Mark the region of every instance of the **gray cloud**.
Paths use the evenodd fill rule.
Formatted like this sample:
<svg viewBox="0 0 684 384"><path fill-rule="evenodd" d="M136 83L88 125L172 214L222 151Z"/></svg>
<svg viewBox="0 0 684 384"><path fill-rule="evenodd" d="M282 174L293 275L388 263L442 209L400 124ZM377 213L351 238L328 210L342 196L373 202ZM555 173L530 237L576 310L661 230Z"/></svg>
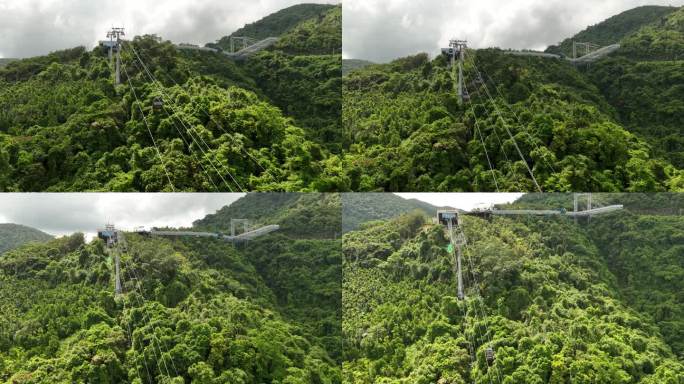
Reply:
<svg viewBox="0 0 684 384"><path fill-rule="evenodd" d="M152 193L10 193L0 195L0 223L12 223L30 226L54 235L62 235L78 232L83 232L92 235L108 221L123 229L132 229L138 226L169 226L173 227L190 226L193 221L201 218L233 202L245 194L239 193L178 193L174 194Z"/></svg>
<svg viewBox="0 0 684 384"><path fill-rule="evenodd" d="M593 0L577 0L570 2L566 0L414 0L343 0L343 19L344 57L366 59L378 62L383 62L420 52L438 53L441 46L445 46L452 37L467 38L471 46L476 48L493 47L521 49L543 49L611 16L641 5L667 5L684 6L684 0L606 0L598 2Z"/></svg>
<svg viewBox="0 0 684 384"><path fill-rule="evenodd" d="M173 41L200 44L211 42L269 14L295 4L306 2L306 0L198 0L194 1L180 0L121 0L117 1L69 0L0 0L0 57L30 57L81 45L91 47L104 38L107 30L113 26L124 26L130 35L156 34ZM319 3L339 3L339 0L315 0Z"/></svg>

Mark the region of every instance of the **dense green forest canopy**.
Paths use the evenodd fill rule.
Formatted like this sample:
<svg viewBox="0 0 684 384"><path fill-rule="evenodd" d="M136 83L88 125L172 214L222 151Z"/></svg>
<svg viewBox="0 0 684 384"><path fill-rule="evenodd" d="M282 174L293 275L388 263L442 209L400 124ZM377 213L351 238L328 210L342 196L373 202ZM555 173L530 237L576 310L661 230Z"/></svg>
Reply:
<svg viewBox="0 0 684 384"><path fill-rule="evenodd" d="M342 193L342 228L344 233L358 229L362 224L370 221L390 219L415 210L419 210L430 216L434 216L439 208L417 199L405 199L397 195L386 193Z"/></svg>
<svg viewBox="0 0 684 384"><path fill-rule="evenodd" d="M202 239L171 240L126 234L127 251L122 254L123 295L113 294L113 252L99 239L85 245L82 233L41 244L35 243L7 252L0 261L0 382L15 383L95 382L102 383L341 383L341 242L333 237L310 238L290 232L278 232L237 247L221 241ZM268 208L249 200L261 198L248 195L238 202L259 212L263 221L272 220ZM339 197L318 195L319 204L340 214ZM303 228L310 223L293 209L294 219ZM279 212L277 216L286 221L287 213Z"/></svg>
<svg viewBox="0 0 684 384"><path fill-rule="evenodd" d="M572 45L573 41L580 42L590 42L602 46L614 44L635 33L645 26L652 24L659 23L669 14L677 10L677 7L665 6L643 6L631 9L609 18L580 32L572 37L564 40L558 45L548 47L546 52L563 54L569 57L572 57ZM582 53L581 49L578 54Z"/></svg>
<svg viewBox="0 0 684 384"><path fill-rule="evenodd" d="M344 59L342 65L342 71L343 75L346 75L357 69L361 69L370 65L374 64L373 62L365 60L357 59Z"/></svg>
<svg viewBox="0 0 684 384"><path fill-rule="evenodd" d="M0 68L5 66L12 62L17 60L18 59L4 58L0 58Z"/></svg>
<svg viewBox="0 0 684 384"><path fill-rule="evenodd" d="M678 384L684 376L682 301L682 216L653 216L624 211L576 224L569 218L495 218L491 221L470 217L461 218L467 241L464 254L465 301L457 300L453 261L447 250L448 238L443 227L434 224L420 211L393 219L374 222L344 236L343 302L344 382L353 383L660 383ZM488 368L484 352L489 346L495 353L494 364Z"/></svg>
<svg viewBox="0 0 684 384"><path fill-rule="evenodd" d="M30 242L41 242L48 241L54 237L34 228L29 227L22 225L8 223L0 224L0 254L8 250L13 249Z"/></svg>
<svg viewBox="0 0 684 384"><path fill-rule="evenodd" d="M345 167L352 189L364 191L384 190L389 191L534 191L536 187L530 175L534 174L543 191L680 191L683 187L682 154L684 150L681 118L684 114L681 79L684 74L683 62L672 59L684 54L684 8L678 8L655 25L648 25L627 36L622 48L611 57L585 67L576 67L564 60L508 55L497 49L467 50L465 70L466 85L471 101L459 106L455 95L453 77L443 56L431 60L424 54L398 59L391 63L366 67L347 74L343 80L343 118ZM643 55L633 56L637 46Z"/></svg>
<svg viewBox="0 0 684 384"><path fill-rule="evenodd" d="M339 152L341 65L340 52L319 54L318 50L337 39L341 44L341 21L334 17L339 7L331 7L320 22L302 24L296 31L321 31L321 41L309 36L298 48L298 52L285 52L286 44L258 54L243 62L236 63L220 53L181 51L153 36L138 37L124 44L122 85L112 86L113 74L104 49L98 47L91 51L80 48L52 53L46 56L17 61L0 70L0 191L29 191L112 190L116 191L225 190L342 190L339 161L333 153ZM304 35L292 35L286 40L293 45ZM153 105L157 99L165 102L161 107Z"/></svg>
<svg viewBox="0 0 684 384"><path fill-rule="evenodd" d="M292 30L303 22L322 17L335 6L327 4L298 4L280 10L253 23L248 24L229 35L221 38L215 43L210 43L206 46L226 50L230 50L230 37L250 37L256 39L264 39L270 37L278 37Z"/></svg>

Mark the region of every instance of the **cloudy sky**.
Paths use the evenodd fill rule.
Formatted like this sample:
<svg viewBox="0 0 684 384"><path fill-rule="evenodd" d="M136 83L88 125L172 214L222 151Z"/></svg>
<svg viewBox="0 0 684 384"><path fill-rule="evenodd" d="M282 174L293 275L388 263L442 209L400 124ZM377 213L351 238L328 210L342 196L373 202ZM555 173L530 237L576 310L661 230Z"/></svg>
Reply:
<svg viewBox="0 0 684 384"><path fill-rule="evenodd" d="M343 0L343 53L345 58L356 58L382 62L421 52L438 53L440 47L448 45L449 39L455 37L467 39L473 48L494 47L521 49L543 49L611 16L641 5L667 5L684 6L684 0L479 0Z"/></svg>
<svg viewBox="0 0 684 384"><path fill-rule="evenodd" d="M246 24L256 21L269 14L292 5L305 2L328 3L339 3L339 0L192 0L121 0L115 1L93 0L0 0L0 57L22 58L45 54L57 50L83 45L90 48L100 40L104 40L107 30L114 26L124 26L129 35L156 34L175 42L183 42L203 45L229 34Z"/></svg>
<svg viewBox="0 0 684 384"><path fill-rule="evenodd" d="M139 226L151 227L155 226L184 227L190 226L192 222L233 202L245 194L239 193L178 193L174 194L140 193L90 193L86 194L58 193L19 193L17 194L0 194L0 223L11 223L20 224L36 228L53 235L60 236L78 232L84 232L90 239L96 234L97 229L109 222L123 229L131 230Z"/></svg>
<svg viewBox="0 0 684 384"><path fill-rule="evenodd" d="M406 199L417 199L431 204L435 206L446 206L469 211L475 208L483 208L490 207L495 204L510 203L523 195L523 193L396 193L396 195Z"/></svg>

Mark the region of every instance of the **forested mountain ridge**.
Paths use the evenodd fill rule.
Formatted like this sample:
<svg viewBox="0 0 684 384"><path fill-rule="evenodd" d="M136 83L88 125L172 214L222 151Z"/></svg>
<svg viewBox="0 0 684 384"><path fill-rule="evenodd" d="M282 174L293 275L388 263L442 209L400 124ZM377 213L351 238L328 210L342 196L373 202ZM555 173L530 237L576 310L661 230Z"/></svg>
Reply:
<svg viewBox="0 0 684 384"><path fill-rule="evenodd" d="M39 242L48 241L54 237L41 231L33 228L21 225L8 223L0 223L0 255L4 252L18 247L29 242Z"/></svg>
<svg viewBox="0 0 684 384"><path fill-rule="evenodd" d="M89 382L110 383L257 383L261 382L302 383L340 383L341 333L341 243L333 238L308 239L277 232L239 246L216 240L148 238L126 233L128 249L122 256L123 296L114 296L112 252L99 239L85 245L81 233L42 244L31 244L6 253L0 260L0 349L0 382L17 383Z"/></svg>
<svg viewBox="0 0 684 384"><path fill-rule="evenodd" d="M325 4L297 4L292 6L282 9L259 20L253 23L248 24L227 36L221 38L215 43L209 43L205 46L219 48L223 50L229 50L230 46L229 38L232 36L237 37L250 37L256 39L264 39L270 37L278 37L290 31L294 28L302 23L312 19L320 17L336 6Z"/></svg>
<svg viewBox="0 0 684 384"><path fill-rule="evenodd" d="M365 223L377 220L384 220L393 218L416 210L420 210L429 216L433 216L440 207L436 207L428 203L415 199L405 199L399 196L388 193L342 193L342 229L344 233L357 229Z"/></svg>
<svg viewBox="0 0 684 384"><path fill-rule="evenodd" d="M467 50L465 70L466 86L472 100L459 107L454 92L453 78L443 56L431 60L424 54L398 59L391 63L372 66L351 72L343 78L345 167L352 189L366 191L495 191L532 191L536 189L527 168L526 162L544 191L677 191L683 189L681 117L684 112L681 94L682 64L678 61L637 63L628 58L631 46L626 42L615 58L603 59L587 68L574 66L565 60L513 56L497 49ZM668 15L662 25L645 27L628 37L649 47L655 61L684 50L684 36L677 31L684 7Z"/></svg>
<svg viewBox="0 0 684 384"><path fill-rule="evenodd" d="M563 54L569 57L572 57L572 42L590 42L597 45L604 46L618 43L625 38L637 32L642 28L651 24L659 23L667 16L678 9L677 7L665 6L643 6L631 9L609 18L578 33L573 37L565 39L558 45L550 46L545 52ZM581 48L578 54L582 53Z"/></svg>
<svg viewBox="0 0 684 384"><path fill-rule="evenodd" d="M344 383L490 383L658 383L679 384L684 376L681 310L681 246L676 233L681 233L682 217L658 217L622 212L596 218L579 226L566 217L517 219L495 217L491 222L473 217L462 217L467 242L464 255L466 301L457 300L453 261L446 251L448 241L444 227L432 224L423 214L416 213L376 223L345 235L343 240L344 258L343 291ZM487 346L495 351L495 363L489 369L484 357ZM643 279L643 284L629 284L635 279Z"/></svg>
<svg viewBox="0 0 684 384"><path fill-rule="evenodd" d="M178 51L168 42L162 42L154 36L143 36L124 43L122 85L114 87L106 51L99 47L90 52L77 48L12 63L0 71L0 191L65 191L105 190L124 191L201 190L286 190L290 191L338 189L338 160L329 156L340 148L331 137L339 132L341 59L339 55L292 55L277 48L256 55L245 62L236 63L219 53ZM165 101L163 108L152 105L159 97ZM127 74L136 92L131 92ZM341 37L341 24L336 34Z"/></svg>

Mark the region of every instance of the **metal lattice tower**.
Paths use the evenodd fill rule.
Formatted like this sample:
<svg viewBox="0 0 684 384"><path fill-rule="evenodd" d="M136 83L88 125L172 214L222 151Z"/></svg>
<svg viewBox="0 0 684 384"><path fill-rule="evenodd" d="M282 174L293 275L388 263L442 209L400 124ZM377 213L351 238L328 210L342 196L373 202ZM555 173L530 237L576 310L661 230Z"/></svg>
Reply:
<svg viewBox="0 0 684 384"><path fill-rule="evenodd" d="M450 61L450 65L453 71L452 75L455 80L454 88L458 96L459 104L462 104L466 96L463 84L464 83L463 74L465 49L467 49L467 41L465 40L452 39L449 43L449 48L443 48L441 52L448 57Z"/></svg>
<svg viewBox="0 0 684 384"><path fill-rule="evenodd" d="M592 209L592 194L590 193L575 193L573 196L573 212L576 213L579 211L580 199L585 198L586 200L586 209L584 210L591 211ZM579 217L575 216L575 222L577 222L578 218ZM588 216L588 220L590 220L590 216Z"/></svg>
<svg viewBox="0 0 684 384"><path fill-rule="evenodd" d="M112 44L110 46L109 57L111 62L113 56L113 52L114 46L116 49L115 80L115 84L120 84L120 69L121 63L120 59L121 43L121 36L125 36L124 28L118 27L112 27L112 29L107 33L106 37L112 41L116 41L116 45Z"/></svg>
<svg viewBox="0 0 684 384"><path fill-rule="evenodd" d="M573 41L573 59L577 59L577 55L578 47L583 49L584 51L584 56L600 48L600 46L589 42L577 42Z"/></svg>
<svg viewBox="0 0 684 384"><path fill-rule="evenodd" d="M247 219L231 219L230 223L231 227L231 236L236 236L236 226L240 224L244 225L243 226L243 233L247 233L249 228L248 226L249 224L249 220Z"/></svg>
<svg viewBox="0 0 684 384"><path fill-rule="evenodd" d="M454 267L454 273L457 278L457 295L459 300L463 300L465 296L464 293L462 273L462 248L466 242L465 236L461 230L458 215L458 211L454 210L440 210L437 214L437 219L440 224L448 226L447 227L450 239L450 245L449 250L455 260Z"/></svg>

